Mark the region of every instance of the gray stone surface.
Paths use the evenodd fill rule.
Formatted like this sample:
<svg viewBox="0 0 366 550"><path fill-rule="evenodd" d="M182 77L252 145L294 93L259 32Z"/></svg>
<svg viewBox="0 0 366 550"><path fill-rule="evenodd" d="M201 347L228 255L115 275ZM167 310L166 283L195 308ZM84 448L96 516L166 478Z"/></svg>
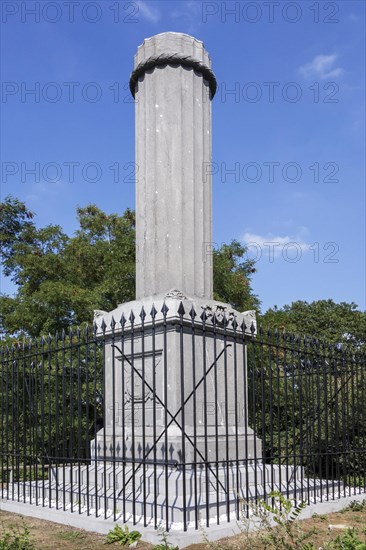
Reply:
<svg viewBox="0 0 366 550"><path fill-rule="evenodd" d="M105 378L106 396L104 429L98 432L96 446L92 441L91 456L97 458L121 459L121 457L142 459L153 446L156 438L162 434L155 449L147 455L148 460L168 461L172 464L195 463L257 459L262 456L262 444L248 424L247 371L246 340L255 334L255 313L251 311L240 313L224 303L188 297L176 290L161 295L123 304L114 311L96 318L99 335L103 328L107 341L105 348ZM146 314L143 327L140 316L143 307ZM153 307L157 310L153 324L150 313ZM114 324L123 316L126 320L122 329L120 323ZM192 307L196 314L193 324L190 314ZM200 316L204 311L207 317L205 324ZM212 322L213 313L216 317L215 328ZM165 433L165 422L171 425ZM133 311L133 326L129 320ZM177 413L176 422L171 420ZM155 383L155 398L152 389ZM245 333L242 328L244 322L246 328ZM142 375L147 383L142 383ZM166 312L163 317L163 304Z"/></svg>
<svg viewBox="0 0 366 550"><path fill-rule="evenodd" d="M211 200L211 176L204 174L204 169L211 161L211 104L208 84L201 75L192 69L176 65L165 65L148 71L139 79L135 99L135 133L137 173L136 192L136 293L137 299L161 293L171 288L178 288L189 295L212 300L212 271L210 249L212 241ZM195 57L210 67L210 60L202 42L186 34L166 32L144 40L135 57L135 66L153 55L168 52L175 52Z"/></svg>

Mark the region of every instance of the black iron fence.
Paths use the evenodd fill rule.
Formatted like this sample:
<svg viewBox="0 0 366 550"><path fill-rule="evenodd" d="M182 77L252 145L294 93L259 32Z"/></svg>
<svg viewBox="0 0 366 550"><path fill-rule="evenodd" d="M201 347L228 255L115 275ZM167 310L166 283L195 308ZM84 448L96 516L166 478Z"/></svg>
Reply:
<svg viewBox="0 0 366 550"><path fill-rule="evenodd" d="M365 354L294 335L258 328L245 317L238 318L224 310L186 308L186 303L174 301L175 309L165 303L160 307L115 319L111 317L96 325L1 349L0 393L1 404L0 459L2 500L6 499L128 521L170 529L175 522L184 528L239 518L251 500L266 498L274 491L280 491L295 503L324 501L366 492L366 375Z"/></svg>

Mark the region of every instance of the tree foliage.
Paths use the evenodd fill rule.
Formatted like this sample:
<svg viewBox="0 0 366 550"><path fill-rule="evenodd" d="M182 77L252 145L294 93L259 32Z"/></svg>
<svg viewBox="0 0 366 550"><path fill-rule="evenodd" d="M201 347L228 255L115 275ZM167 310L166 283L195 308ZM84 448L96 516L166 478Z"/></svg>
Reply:
<svg viewBox="0 0 366 550"><path fill-rule="evenodd" d="M92 321L94 309L111 311L120 303L135 299L135 213L128 209L121 215L107 214L93 204L76 210L79 228L73 236L68 236L59 225L51 225L40 228L36 226L33 213L18 199L8 196L1 205L0 216L0 249L2 257L4 275L9 277L18 286L15 296L0 295L0 330L3 336L24 334L33 337ZM237 241L224 245L213 253L214 281L214 295L216 299L229 303L241 311L260 307L258 298L252 294L250 279L255 269L252 261L243 259L247 250Z"/></svg>
<svg viewBox="0 0 366 550"><path fill-rule="evenodd" d="M366 484L366 466L364 448L366 429L364 409L366 387L365 368L366 354L357 348L344 349L338 343L330 344L312 337L302 337L286 331L264 330L260 327L257 335L248 346L248 393L250 425L262 440L263 456L268 463L292 462L305 467L306 475L328 479L342 479L351 485Z"/></svg>
<svg viewBox="0 0 366 550"><path fill-rule="evenodd" d="M256 272L254 260L246 259L246 248L234 239L230 244L223 244L219 249L214 251L213 256L213 277L214 299L230 304L239 311L250 310L259 310L260 302L257 296L253 294L251 286L251 280L252 274Z"/></svg>
<svg viewBox="0 0 366 550"><path fill-rule="evenodd" d="M80 228L72 238L66 235L60 226L50 225L38 229L33 219L34 215L28 211L22 202L7 196L1 208L0 242L4 275L9 276L19 289L14 297L1 295L1 327L4 334L24 333L30 336L51 332L92 320L94 309L113 309L119 303L132 299L134 295L134 269L135 255L134 234L135 220L134 213L128 209L121 217L115 214L108 215L93 205L76 209Z"/></svg>
<svg viewBox="0 0 366 550"><path fill-rule="evenodd" d="M262 327L258 333L264 344L263 352L259 355L258 348L253 364L260 374L256 382L256 394L261 391L264 398L256 412L257 422L263 422L263 429L258 423L258 433L262 435L265 455L273 458L284 454L285 449L298 456L308 475L342 479L351 485L366 484L366 467L363 451L366 427L364 417L366 332L366 312L360 311L355 303L336 303L330 299L311 302L297 301L283 307L270 309L261 317ZM270 425L272 437L263 436Z"/></svg>
<svg viewBox="0 0 366 550"><path fill-rule="evenodd" d="M320 300L309 303L305 301L298 301L294 302L290 305L286 305L282 308L277 308L269 309L261 318L263 325L298 334L305 335L309 335L332 344L336 344L343 349L351 349L360 350L365 349L366 343L366 312L359 310L357 304L343 302L337 303L330 299L326 300Z"/></svg>

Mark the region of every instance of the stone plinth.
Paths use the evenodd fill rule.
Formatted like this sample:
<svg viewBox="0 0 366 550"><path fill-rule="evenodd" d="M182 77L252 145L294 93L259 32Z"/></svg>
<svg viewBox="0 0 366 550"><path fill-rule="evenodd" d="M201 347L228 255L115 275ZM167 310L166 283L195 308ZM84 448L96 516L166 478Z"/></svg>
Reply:
<svg viewBox="0 0 366 550"><path fill-rule="evenodd" d="M180 292L169 294L121 305L118 309L103 317L99 322L107 339L105 347L105 418L104 429L97 433L97 450L92 443L91 456L97 458L140 460L173 464L213 463L261 458L261 442L254 435L248 424L247 373L246 340L253 337L255 330L255 318L252 311L242 314L219 302L187 298ZM243 322L247 326L243 332Z"/></svg>
<svg viewBox="0 0 366 550"><path fill-rule="evenodd" d="M136 189L136 295L137 299L165 292L171 288L179 288L188 295L212 300L212 271L210 251L212 245L211 196L211 177L205 169L211 162L211 93L209 83L201 72L180 63L190 58L208 68L212 65L202 42L185 34L168 32L146 39L138 49L134 66L135 70L148 60L164 54L176 56L171 62L156 66L141 73L132 89L135 96L135 133L137 176Z"/></svg>

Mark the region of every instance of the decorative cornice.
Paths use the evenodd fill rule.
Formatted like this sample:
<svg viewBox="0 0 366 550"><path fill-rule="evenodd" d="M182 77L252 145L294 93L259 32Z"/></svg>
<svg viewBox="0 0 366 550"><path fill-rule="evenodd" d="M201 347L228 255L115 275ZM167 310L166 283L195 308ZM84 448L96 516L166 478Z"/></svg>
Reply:
<svg viewBox="0 0 366 550"><path fill-rule="evenodd" d="M236 317L235 312L230 306L220 304L216 304L210 305L208 304L200 308L205 311L207 318L212 320L215 319L219 323L224 323L224 321L229 322L227 323L233 322Z"/></svg>
<svg viewBox="0 0 366 550"><path fill-rule="evenodd" d="M152 56L138 64L131 74L129 83L132 96L135 97L135 89L139 78L147 71L159 66L162 66L168 64L175 64L192 68L197 72L201 73L204 79L208 81L211 93L211 99L213 99L217 88L217 84L215 76L212 70L205 64L196 58L179 53L167 52L161 54Z"/></svg>
<svg viewBox="0 0 366 550"><path fill-rule="evenodd" d="M165 298L172 298L176 299L185 300L187 299L187 297L182 291L175 289L171 289L165 296Z"/></svg>

